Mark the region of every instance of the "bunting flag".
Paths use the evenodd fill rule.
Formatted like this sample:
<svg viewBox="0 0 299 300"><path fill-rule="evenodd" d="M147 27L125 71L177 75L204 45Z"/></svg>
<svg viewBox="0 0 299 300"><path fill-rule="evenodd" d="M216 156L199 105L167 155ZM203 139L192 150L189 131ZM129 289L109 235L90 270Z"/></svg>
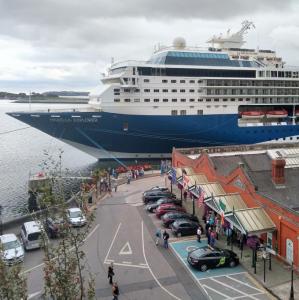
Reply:
<svg viewBox="0 0 299 300"><path fill-rule="evenodd" d="M224 225L225 221L224 214L224 212L221 212L221 225Z"/></svg>
<svg viewBox="0 0 299 300"><path fill-rule="evenodd" d="M204 201L204 190L199 186L195 187L197 188L199 196L198 199L198 207L201 207L203 205Z"/></svg>
<svg viewBox="0 0 299 300"><path fill-rule="evenodd" d="M190 180L187 175L183 174L183 187L185 190L188 189L188 184L190 181Z"/></svg>
<svg viewBox="0 0 299 300"><path fill-rule="evenodd" d="M170 177L171 175L171 180L172 184L176 184L177 181L176 176L176 172L175 168L172 168L171 170Z"/></svg>

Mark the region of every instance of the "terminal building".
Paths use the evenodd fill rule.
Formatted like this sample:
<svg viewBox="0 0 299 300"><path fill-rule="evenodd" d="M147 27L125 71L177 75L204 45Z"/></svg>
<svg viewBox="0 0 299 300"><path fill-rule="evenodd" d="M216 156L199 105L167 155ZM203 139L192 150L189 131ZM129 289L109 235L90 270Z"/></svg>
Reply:
<svg viewBox="0 0 299 300"><path fill-rule="evenodd" d="M299 143L290 143L288 144L267 144L198 148L173 149L172 156L172 162L173 172L168 173L176 178L175 182L182 184L183 177L188 177L188 191L198 197L196 191L200 190L204 192L204 202L206 207L213 210L243 234L248 236L255 235L259 237L267 247L273 249L277 257L288 263L294 263L295 268L299 269Z"/></svg>

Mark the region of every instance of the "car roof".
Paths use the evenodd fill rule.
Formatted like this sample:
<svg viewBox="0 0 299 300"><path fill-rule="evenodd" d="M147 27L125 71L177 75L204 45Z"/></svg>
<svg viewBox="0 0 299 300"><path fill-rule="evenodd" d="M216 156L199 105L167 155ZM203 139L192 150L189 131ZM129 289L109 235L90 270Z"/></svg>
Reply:
<svg viewBox="0 0 299 300"><path fill-rule="evenodd" d="M175 223L180 224L184 223L195 224L193 225L198 224L194 222L189 220L190 219L179 219L175 221Z"/></svg>
<svg viewBox="0 0 299 300"><path fill-rule="evenodd" d="M23 224L25 228L27 233L29 234L35 232L40 232L42 227L41 223L37 221L29 221L31 222L26 222Z"/></svg>
<svg viewBox="0 0 299 300"><path fill-rule="evenodd" d="M75 212L80 211L81 213L81 209L79 208L69 208L68 211L71 212Z"/></svg>
<svg viewBox="0 0 299 300"><path fill-rule="evenodd" d="M17 240L17 238L15 234L11 233L12 234L5 234L0 236L0 239L1 243L5 244L5 243Z"/></svg>

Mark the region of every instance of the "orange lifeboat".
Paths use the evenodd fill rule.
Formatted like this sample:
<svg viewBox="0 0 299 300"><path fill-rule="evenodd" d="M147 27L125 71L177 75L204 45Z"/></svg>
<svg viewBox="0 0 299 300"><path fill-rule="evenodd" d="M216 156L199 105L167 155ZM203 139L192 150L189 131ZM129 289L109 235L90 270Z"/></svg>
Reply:
<svg viewBox="0 0 299 300"><path fill-rule="evenodd" d="M243 119L259 119L264 117L265 113L261 111L244 111L246 112L242 112L241 115Z"/></svg>
<svg viewBox="0 0 299 300"><path fill-rule="evenodd" d="M275 110L267 111L266 116L268 118L286 118L288 116L288 112L284 109L280 110Z"/></svg>

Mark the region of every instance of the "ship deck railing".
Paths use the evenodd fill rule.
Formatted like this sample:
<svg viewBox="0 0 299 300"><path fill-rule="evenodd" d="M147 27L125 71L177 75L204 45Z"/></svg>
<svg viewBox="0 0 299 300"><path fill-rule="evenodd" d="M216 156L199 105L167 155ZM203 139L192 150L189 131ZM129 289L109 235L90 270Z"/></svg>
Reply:
<svg viewBox="0 0 299 300"><path fill-rule="evenodd" d="M90 107L89 107L87 108L74 108L56 109L49 109L51 108L45 109L39 109L37 110L35 109L31 111L29 110L19 111L15 112L15 114L22 113L26 113L30 114L35 115L39 113L54 113L52 114L58 113L62 113L67 112L74 113L93 112L102 112L100 111L102 110Z"/></svg>

